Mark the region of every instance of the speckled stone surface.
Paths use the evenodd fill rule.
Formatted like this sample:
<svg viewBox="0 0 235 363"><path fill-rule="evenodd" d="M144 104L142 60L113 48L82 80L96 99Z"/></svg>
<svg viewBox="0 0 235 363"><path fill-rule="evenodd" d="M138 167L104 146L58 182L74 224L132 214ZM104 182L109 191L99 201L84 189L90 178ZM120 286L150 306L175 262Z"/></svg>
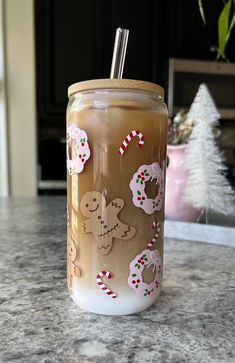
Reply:
<svg viewBox="0 0 235 363"><path fill-rule="evenodd" d="M235 296L234 292L235 280L235 253L232 247L221 246L175 240L166 240L165 247L164 289L157 304L148 310L138 315L111 317L90 314L80 310L69 298L66 288L66 201L64 197L40 197L40 198L0 200L0 362L41 363L59 362L74 363L100 362L104 363L169 362L198 362L202 363L219 362L235 362L235 349L234 344L235 328L234 315Z"/></svg>

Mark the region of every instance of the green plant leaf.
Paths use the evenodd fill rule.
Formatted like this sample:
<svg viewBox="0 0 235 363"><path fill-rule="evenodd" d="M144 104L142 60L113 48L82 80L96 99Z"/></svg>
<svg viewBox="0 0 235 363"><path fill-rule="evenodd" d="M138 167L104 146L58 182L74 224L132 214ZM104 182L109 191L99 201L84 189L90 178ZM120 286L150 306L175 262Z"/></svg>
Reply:
<svg viewBox="0 0 235 363"><path fill-rule="evenodd" d="M133 272L132 276L135 277L138 275L134 273Z"/></svg>
<svg viewBox="0 0 235 363"><path fill-rule="evenodd" d="M228 0L225 4L223 9L220 14L218 21L218 35L219 51L219 55L217 56L221 56L223 59L227 60L226 58L225 51L226 45L230 35L229 32L230 27L229 24L230 9L231 9L232 0Z"/></svg>
<svg viewBox="0 0 235 363"><path fill-rule="evenodd" d="M139 191L137 191L137 195L141 195L141 192Z"/></svg>
<svg viewBox="0 0 235 363"><path fill-rule="evenodd" d="M202 0L198 0L198 4L201 17L203 21L204 26L206 25L206 21L205 14L203 6Z"/></svg>
<svg viewBox="0 0 235 363"><path fill-rule="evenodd" d="M226 44L228 43L230 36L231 32L235 25L235 0L234 0L233 5L234 3L233 7L233 11L234 11L229 27L229 28L226 39Z"/></svg>

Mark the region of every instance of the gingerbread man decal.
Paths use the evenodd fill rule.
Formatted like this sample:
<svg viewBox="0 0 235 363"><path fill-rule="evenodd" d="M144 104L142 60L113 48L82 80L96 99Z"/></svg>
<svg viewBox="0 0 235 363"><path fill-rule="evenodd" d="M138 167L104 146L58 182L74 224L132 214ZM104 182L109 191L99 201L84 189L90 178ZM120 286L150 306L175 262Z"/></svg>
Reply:
<svg viewBox="0 0 235 363"><path fill-rule="evenodd" d="M68 235L67 246L67 284L70 291L72 288L72 281L74 276L79 277L81 274L81 272L78 266L78 253L75 241L74 240L70 234Z"/></svg>
<svg viewBox="0 0 235 363"><path fill-rule="evenodd" d="M106 199L100 192L94 191L89 192L85 193L81 200L81 211L87 219L80 223L79 228L79 233L91 233L94 235L99 251L104 255L108 254L111 251L113 239L115 238L123 240L130 240L134 236L136 231L135 228L125 224L118 219L118 215L124 206L124 201L121 199L114 199L111 203L106 206Z"/></svg>

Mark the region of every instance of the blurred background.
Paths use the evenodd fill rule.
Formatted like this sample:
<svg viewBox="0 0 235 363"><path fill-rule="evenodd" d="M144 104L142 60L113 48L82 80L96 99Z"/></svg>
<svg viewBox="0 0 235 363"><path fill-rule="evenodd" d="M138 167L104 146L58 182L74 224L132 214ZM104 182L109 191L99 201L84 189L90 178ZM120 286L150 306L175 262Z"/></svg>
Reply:
<svg viewBox="0 0 235 363"><path fill-rule="evenodd" d="M231 63L215 62L218 40L217 21L223 5L221 0L204 0L204 6L207 22L204 27L200 14L197 0L147 0L130 1L118 0L19 0L0 0L0 195L21 196L66 194L65 119L68 86L79 81L96 78L109 78L115 32L117 27L128 28L130 32L124 72L124 78L140 79L157 83L164 86L171 119L179 109L190 107L200 83L206 82L215 100L221 115L220 126L219 147L223 151L228 169L227 176L231 184L235 185L235 62L234 31L225 52Z"/></svg>

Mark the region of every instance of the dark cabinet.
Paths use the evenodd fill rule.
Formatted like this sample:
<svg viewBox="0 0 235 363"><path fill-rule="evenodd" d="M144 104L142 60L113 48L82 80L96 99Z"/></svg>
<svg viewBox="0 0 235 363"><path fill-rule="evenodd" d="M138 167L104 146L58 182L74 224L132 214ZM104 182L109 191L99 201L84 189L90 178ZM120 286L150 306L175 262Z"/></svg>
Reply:
<svg viewBox="0 0 235 363"><path fill-rule="evenodd" d="M43 169L42 175L52 175L43 170L53 167L50 163L45 161L45 145L49 148L49 140L56 140L61 143L61 150L65 150L64 140L65 130L65 115L67 100L67 88L71 83L94 78L109 78L115 32L116 27L129 28L130 32L124 74L125 78L141 79L163 84L167 74L163 67L169 57L199 59L215 59L215 53L211 52L211 46L217 46L217 18L222 6L222 0L208 0L203 2L207 18L207 26L203 27L198 8L198 0L140 0L136 1L116 0L35 0L36 54L37 106L38 138L39 144L38 161ZM235 60L235 52L232 46L235 37L233 33L228 51L231 60ZM63 163L61 163L63 170L56 174L63 178L66 172Z"/></svg>
<svg viewBox="0 0 235 363"><path fill-rule="evenodd" d="M64 129L64 121L67 98L67 89L72 83L88 79L99 78L108 78L110 72L115 31L118 26L130 29L130 37L128 47L124 74L125 78L135 78L157 82L157 69L159 54L157 50L158 20L158 1L152 0L140 0L136 2L119 0L88 0L84 1L70 0L36 0L35 5L36 33L37 72L37 93L39 134L43 137L50 133L50 136L61 135Z"/></svg>
<svg viewBox="0 0 235 363"><path fill-rule="evenodd" d="M59 0L35 0L37 80L37 96L39 131L40 135L62 135L67 99L67 89L70 84L79 81L94 78L109 78L115 30L119 26L130 29L130 33L124 73L124 77L140 79L156 82L163 82L162 65L169 57L214 60L216 55L210 49L217 46L217 19L222 7L221 0L213 0L203 1L208 24L204 27L199 13L197 0L168 0L164 1L156 0L140 0L136 1L116 0ZM235 52L232 46L235 36L233 33L227 52L231 60L235 60Z"/></svg>
<svg viewBox="0 0 235 363"><path fill-rule="evenodd" d="M63 0L59 1L51 0L35 0L36 48L37 103L38 143L38 162L40 166L42 179L60 180L66 177L65 160L65 113L67 101L67 87L73 83L84 80L98 78L109 78L116 27L130 28L130 35L124 72L125 78L143 79L156 82L159 57L157 37L159 33L158 27L159 1L151 0L138 0L137 2L120 0ZM60 163L54 163L58 156L62 159Z"/></svg>
<svg viewBox="0 0 235 363"><path fill-rule="evenodd" d="M207 26L203 27L203 22L199 13L197 0L191 0L189 1L181 0L171 1L162 2L162 20L165 21L165 31L164 40L165 46L163 50L165 57L169 56L175 58L207 59L211 59L216 56L210 51L211 47L216 45L217 40L215 7L213 12L208 11L212 2L214 2L214 8L216 2L215 0L203 2L207 19Z"/></svg>
<svg viewBox="0 0 235 363"><path fill-rule="evenodd" d="M184 58L190 59L215 60L217 54L216 49L218 45L218 20L220 13L223 8L223 2L220 0L206 0L202 2L206 18L206 25L204 26L200 13L197 0L191 0L187 1L183 0L174 0L161 1L162 20L162 24L165 34L163 35L164 43L162 47L165 57ZM227 56L231 61L235 61L235 50L233 45L235 40L235 33L233 32L231 36L231 40L227 48Z"/></svg>

